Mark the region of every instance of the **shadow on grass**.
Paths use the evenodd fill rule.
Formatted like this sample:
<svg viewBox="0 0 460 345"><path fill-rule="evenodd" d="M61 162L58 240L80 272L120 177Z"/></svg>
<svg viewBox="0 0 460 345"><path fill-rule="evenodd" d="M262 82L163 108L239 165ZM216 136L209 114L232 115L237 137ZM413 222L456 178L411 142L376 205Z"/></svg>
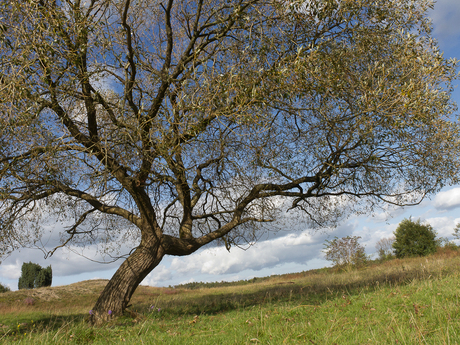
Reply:
<svg viewBox="0 0 460 345"><path fill-rule="evenodd" d="M407 269L402 263L398 272L373 272L371 267L362 272L332 273L324 274L323 279L318 278L309 280L305 279L301 282L287 282L267 284L254 284L250 292L245 292L235 287L234 292L212 293L203 289L199 292L187 290L179 290L175 295L157 299L157 305L153 311L154 314L157 307L161 307L161 313L166 316L176 317L189 315L214 314L255 306L273 304L299 304L320 305L329 299L345 295L349 296L358 295L365 289L378 289L385 286L397 286L411 283L415 279L422 280L429 279L434 276L449 274L459 270L453 267L444 269L440 272L434 269L428 270L423 266ZM148 315L149 305L143 302L133 304L132 309ZM354 273L359 276L354 280L350 278ZM342 274L344 277L333 280ZM337 283L338 280L346 281L343 283Z"/></svg>
<svg viewBox="0 0 460 345"><path fill-rule="evenodd" d="M48 331L57 331L61 329L69 328L76 324L86 320L87 316L83 314L79 313L62 316L63 315L55 315L34 312L30 313L22 313L11 317L11 320L3 320L3 324L0 328L0 338L13 337L26 334Z"/></svg>
<svg viewBox="0 0 460 345"><path fill-rule="evenodd" d="M446 276L460 271L459 260L442 260L445 258L460 257L460 252L446 252L430 258L430 262L425 258L402 260L397 259L369 266L365 270L341 273L319 270L287 275L271 280L266 278L260 283L247 283L244 287L240 285L199 289L171 289L151 288L139 289L136 298L132 298L133 304L124 316L108 326L128 326L144 318L173 318L206 314L216 314L259 306L275 308L286 305L320 305L330 299L343 296L354 296L367 291L388 286L394 287L410 283L415 279L420 280L432 279L432 277ZM80 312L84 301L72 297L73 303L79 306L79 310L65 315L59 314L60 307L56 305L56 313L33 310L2 315L3 320L0 321L0 340L19 334L47 331L54 333L78 332L72 340L82 339L86 341L93 339L95 333L92 327L75 327L75 325L85 325L88 314Z"/></svg>

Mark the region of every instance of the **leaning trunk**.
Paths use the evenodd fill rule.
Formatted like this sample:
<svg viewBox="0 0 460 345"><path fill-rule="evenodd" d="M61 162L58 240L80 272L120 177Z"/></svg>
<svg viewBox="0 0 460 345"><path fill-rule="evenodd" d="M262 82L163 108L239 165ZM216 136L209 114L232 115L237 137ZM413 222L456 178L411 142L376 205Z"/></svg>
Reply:
<svg viewBox="0 0 460 345"><path fill-rule="evenodd" d="M90 324L100 324L105 322L116 316L121 316L128 305L132 295L138 286L142 281L161 261L164 255L164 250L160 245L144 246L141 244L122 264L108 283L99 297L94 307L90 312Z"/></svg>

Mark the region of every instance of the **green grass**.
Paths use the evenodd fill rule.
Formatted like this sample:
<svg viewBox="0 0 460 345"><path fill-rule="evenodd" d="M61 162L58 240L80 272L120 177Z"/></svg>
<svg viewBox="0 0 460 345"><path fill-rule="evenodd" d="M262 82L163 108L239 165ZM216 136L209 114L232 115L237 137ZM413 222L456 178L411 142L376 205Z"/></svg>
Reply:
<svg viewBox="0 0 460 345"><path fill-rule="evenodd" d="M341 272L325 269L263 279L259 282L196 289L140 287L131 301L133 305L127 315L99 328L88 327L86 320L88 313L103 285L102 281L73 284L66 287L44 288L35 290L0 293L0 343L25 344L272 344L460 344L460 307L459 303L460 273L460 252L445 251L429 257L390 261L372 265L359 271ZM37 301L32 307L22 302L28 295Z"/></svg>

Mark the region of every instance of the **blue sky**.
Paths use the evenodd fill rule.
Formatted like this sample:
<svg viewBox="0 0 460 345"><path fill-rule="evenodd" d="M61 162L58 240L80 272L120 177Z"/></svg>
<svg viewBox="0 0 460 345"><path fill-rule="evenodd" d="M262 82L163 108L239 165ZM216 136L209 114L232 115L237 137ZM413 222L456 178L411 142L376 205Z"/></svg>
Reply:
<svg viewBox="0 0 460 345"><path fill-rule="evenodd" d="M460 186L450 186L430 199L424 200L420 205L406 208L389 208L384 212L377 213L371 216L352 216L330 232L320 231L313 232L296 224L295 220L286 219L285 230L281 230L275 237L263 240L246 249L232 248L229 252L223 247L208 247L186 257L167 257L145 279L142 284L158 286L166 286L195 281L229 281L278 274L296 272L328 266L329 262L324 260L322 251L324 241L329 238L351 235L361 236L361 243L365 246L367 254L375 253L375 244L380 238L390 237L400 221L411 216L416 219L420 218L430 223L437 231L439 236L452 238L453 229L460 220ZM30 261L46 266L51 265L53 270L53 286L64 285L83 280L97 278L110 278L121 263L121 260L107 264L98 264L86 258L101 260L101 256L96 247L89 246L79 251L79 255L68 249L59 250L50 258L45 260L41 251L30 249L15 252L0 264L0 282L16 291L22 263ZM439 0L429 15L433 19L434 29L433 36L438 39L440 47L444 52L446 58L453 57L460 59L460 26L458 22L460 15L460 0ZM57 240L57 229L50 228L49 238L44 240L50 245ZM454 91L454 98L460 105L460 88Z"/></svg>

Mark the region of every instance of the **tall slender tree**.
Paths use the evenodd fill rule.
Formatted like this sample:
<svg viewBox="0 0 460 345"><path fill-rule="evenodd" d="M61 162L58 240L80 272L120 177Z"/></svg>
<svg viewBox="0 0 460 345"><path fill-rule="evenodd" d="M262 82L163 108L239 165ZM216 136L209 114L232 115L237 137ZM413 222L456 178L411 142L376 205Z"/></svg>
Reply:
<svg viewBox="0 0 460 345"><path fill-rule="evenodd" d="M35 244L43 232L43 225L51 216L74 222L62 232L62 245L126 243L126 238L134 239L132 249L104 290L93 309L92 322L97 323L122 313L139 283L157 266L165 255L188 255L216 239L228 247L255 239L262 224L278 220L281 211L299 212L313 226L331 226L351 212L367 212L385 203L412 205L455 179L458 169L459 130L452 117L456 107L450 98L451 82L457 75L455 61L444 59L432 37L426 13L432 2L424 0L319 0L301 1L263 0L36 0L14 1L0 0L0 241L4 256L16 248Z"/></svg>

